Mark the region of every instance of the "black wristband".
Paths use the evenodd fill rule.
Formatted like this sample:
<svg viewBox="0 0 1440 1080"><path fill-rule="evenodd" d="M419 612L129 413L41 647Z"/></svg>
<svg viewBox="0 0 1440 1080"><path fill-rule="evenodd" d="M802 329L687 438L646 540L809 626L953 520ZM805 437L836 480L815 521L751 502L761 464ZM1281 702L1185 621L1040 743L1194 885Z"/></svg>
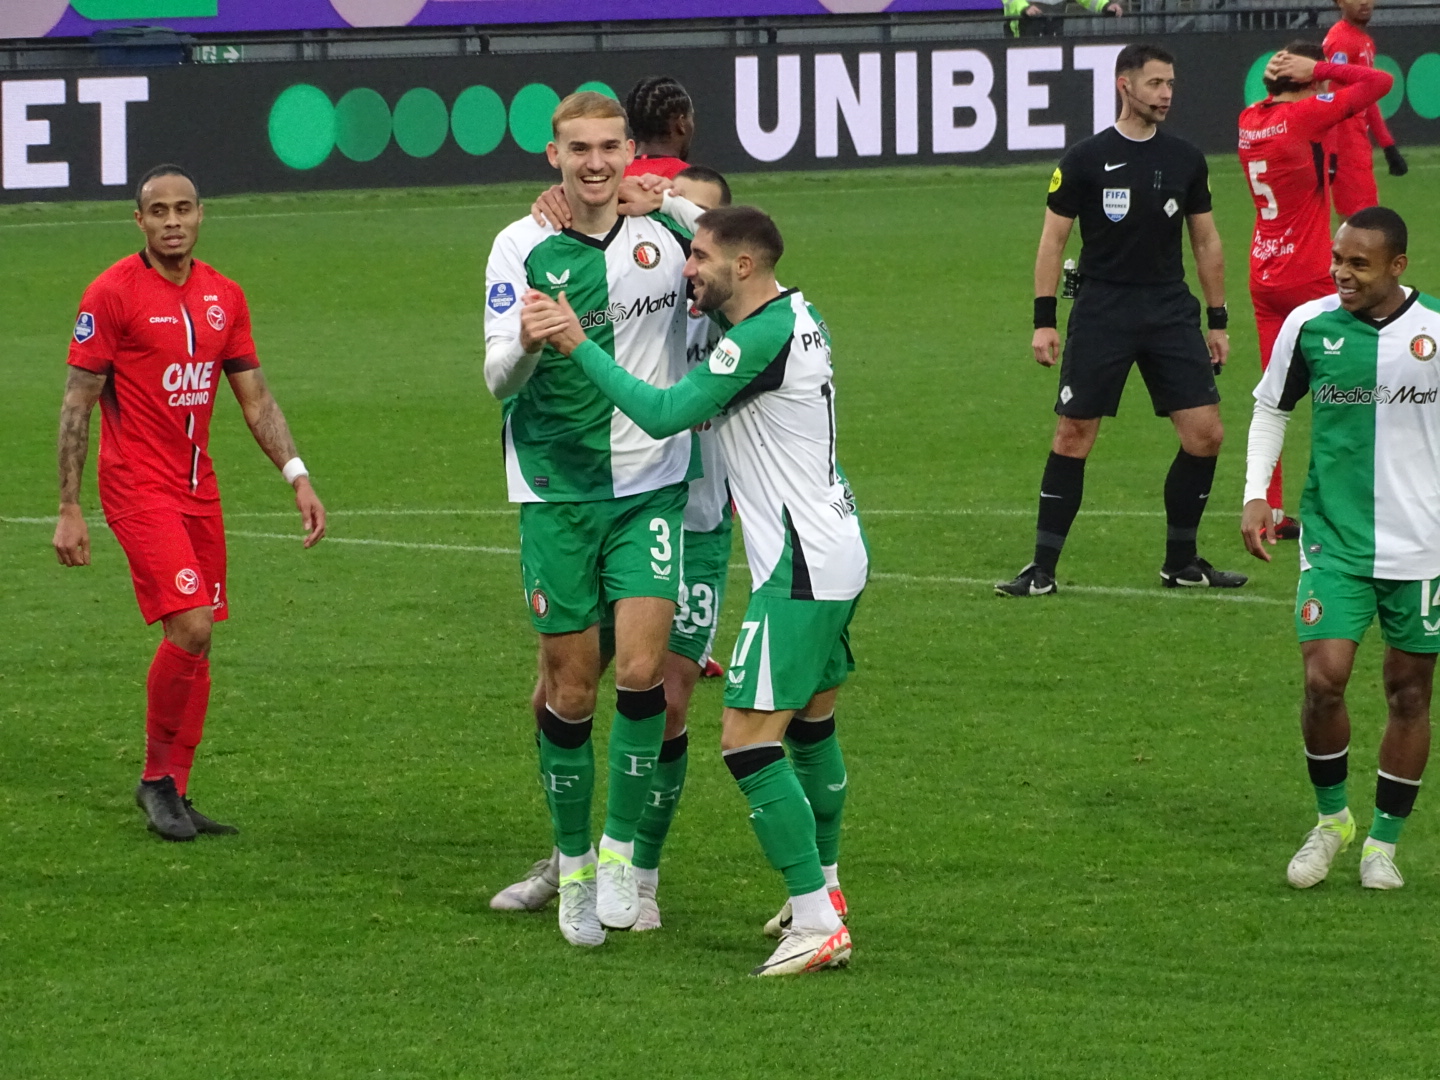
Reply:
<svg viewBox="0 0 1440 1080"><path fill-rule="evenodd" d="M1228 308L1223 305L1219 307L1206 307L1207 326L1208 330L1228 330Z"/></svg>
<svg viewBox="0 0 1440 1080"><path fill-rule="evenodd" d="M1036 296L1034 300L1034 329L1057 328L1058 322L1058 299L1054 296Z"/></svg>

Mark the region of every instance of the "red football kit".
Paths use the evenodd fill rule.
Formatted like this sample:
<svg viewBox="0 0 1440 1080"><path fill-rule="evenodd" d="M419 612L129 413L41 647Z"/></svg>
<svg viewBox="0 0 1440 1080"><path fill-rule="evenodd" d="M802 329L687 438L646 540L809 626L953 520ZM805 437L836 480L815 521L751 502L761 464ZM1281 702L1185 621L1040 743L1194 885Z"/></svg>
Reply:
<svg viewBox="0 0 1440 1080"><path fill-rule="evenodd" d="M1373 165L1373 152L1369 136L1373 134L1379 146L1385 148L1395 144L1383 118L1377 103L1335 127L1325 144L1333 172L1332 199L1335 211L1345 218L1361 209L1378 204L1379 200ZM1374 69L1375 43L1365 30L1342 19L1331 28L1324 40L1323 51L1331 63L1358 65Z"/></svg>
<svg viewBox="0 0 1440 1080"><path fill-rule="evenodd" d="M226 618L224 534L218 486L207 449L210 421L221 375L258 367L247 302L239 286L197 259L185 286L175 285L153 269L144 252L122 259L94 281L83 296L67 363L108 378L100 399L102 420L97 484L106 519L127 554L141 611L147 623L200 606L213 606L216 621Z"/></svg>
<svg viewBox="0 0 1440 1080"><path fill-rule="evenodd" d="M638 155L627 168L625 172L625 176L659 175L671 180L680 172L689 167L687 162L675 157Z"/></svg>

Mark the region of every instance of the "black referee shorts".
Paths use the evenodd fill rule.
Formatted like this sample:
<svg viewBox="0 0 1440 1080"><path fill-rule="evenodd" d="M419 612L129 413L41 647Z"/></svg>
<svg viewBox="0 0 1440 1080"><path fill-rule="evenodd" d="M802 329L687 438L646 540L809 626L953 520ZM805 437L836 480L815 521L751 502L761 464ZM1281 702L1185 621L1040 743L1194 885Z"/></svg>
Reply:
<svg viewBox="0 0 1440 1080"><path fill-rule="evenodd" d="M1115 416L1131 366L1137 365L1149 391L1156 416L1220 402L1206 339L1199 328L1200 304L1183 282L1160 285L1124 285L1087 278L1083 281L1068 322L1055 413L1080 420Z"/></svg>

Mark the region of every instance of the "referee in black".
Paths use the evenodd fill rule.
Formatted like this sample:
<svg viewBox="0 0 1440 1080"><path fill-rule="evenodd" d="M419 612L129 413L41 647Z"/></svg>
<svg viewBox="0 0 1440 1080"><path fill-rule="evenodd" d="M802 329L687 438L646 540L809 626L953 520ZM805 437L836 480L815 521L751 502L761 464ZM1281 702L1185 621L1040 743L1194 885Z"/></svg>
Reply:
<svg viewBox="0 0 1440 1080"><path fill-rule="evenodd" d="M1078 143L1067 152L1052 177L1035 271L1033 356L1042 366L1053 367L1060 351L1056 295L1065 247L1077 216L1081 226L1080 284L1068 325L1059 382L1056 431L1041 483L1034 559L1013 580L995 585L999 596L1038 596L1056 593L1056 565L1082 499L1085 464L1104 416L1115 416L1131 365L1138 365L1157 415L1170 417L1181 443L1164 485L1168 536L1160 579L1166 587L1240 587L1248 580L1245 575L1218 570L1197 555L1196 536L1210 491L1223 434L1215 376L1228 357L1222 245L1213 220L1207 163L1198 148L1159 129L1172 104L1174 57L1160 47L1136 43L1117 56L1116 81L1123 108L1115 126ZM1199 327L1200 306L1183 279L1182 222L1187 225L1207 308L1208 340Z"/></svg>

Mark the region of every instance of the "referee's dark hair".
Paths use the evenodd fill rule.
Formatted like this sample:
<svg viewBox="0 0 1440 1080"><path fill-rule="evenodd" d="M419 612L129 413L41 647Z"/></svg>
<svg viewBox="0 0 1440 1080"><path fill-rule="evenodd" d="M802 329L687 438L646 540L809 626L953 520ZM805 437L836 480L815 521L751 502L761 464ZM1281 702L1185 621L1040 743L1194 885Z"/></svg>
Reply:
<svg viewBox="0 0 1440 1080"><path fill-rule="evenodd" d="M172 175L177 175L189 180L196 191L197 203L199 199L199 186L195 178L188 170L177 164L167 163L155 166L145 173L140 179L135 190L135 198L137 209L143 210L142 197L145 186L151 181L160 177Z"/></svg>
<svg viewBox="0 0 1440 1080"><path fill-rule="evenodd" d="M630 122L632 137L638 142L661 140L669 136L674 121L693 114L693 102L683 86L671 76L649 76L640 80L631 90L625 102L625 109Z"/></svg>
<svg viewBox="0 0 1440 1080"><path fill-rule="evenodd" d="M1320 62L1326 61L1326 57L1322 46L1318 43L1302 39L1294 41L1284 46L1283 51L1290 54L1307 58ZM1301 84L1290 78L1272 79L1266 77L1263 81L1266 92L1272 95L1292 92L1304 89L1308 84Z"/></svg>
<svg viewBox="0 0 1440 1080"><path fill-rule="evenodd" d="M1157 45L1145 43L1127 45L1121 50L1116 59L1115 73L1117 77L1133 71L1143 69L1146 64L1153 61L1174 65L1176 61L1172 53Z"/></svg>
<svg viewBox="0 0 1440 1080"><path fill-rule="evenodd" d="M1373 206L1361 210L1350 216L1344 223L1347 227L1359 230L1376 231L1384 235L1391 257L1407 254L1408 240L1408 228L1398 213L1391 209L1380 206Z"/></svg>
<svg viewBox="0 0 1440 1080"><path fill-rule="evenodd" d="M720 190L720 206L729 206L732 202L732 194L729 186L723 175L716 170L702 165L691 165L676 174L676 178L687 178L694 181L715 184Z"/></svg>
<svg viewBox="0 0 1440 1080"><path fill-rule="evenodd" d="M705 229L713 235L717 243L726 248L746 247L767 268L773 268L784 254L784 244L778 228L768 215L756 207L742 205L715 208L704 213L697 221L697 229Z"/></svg>

